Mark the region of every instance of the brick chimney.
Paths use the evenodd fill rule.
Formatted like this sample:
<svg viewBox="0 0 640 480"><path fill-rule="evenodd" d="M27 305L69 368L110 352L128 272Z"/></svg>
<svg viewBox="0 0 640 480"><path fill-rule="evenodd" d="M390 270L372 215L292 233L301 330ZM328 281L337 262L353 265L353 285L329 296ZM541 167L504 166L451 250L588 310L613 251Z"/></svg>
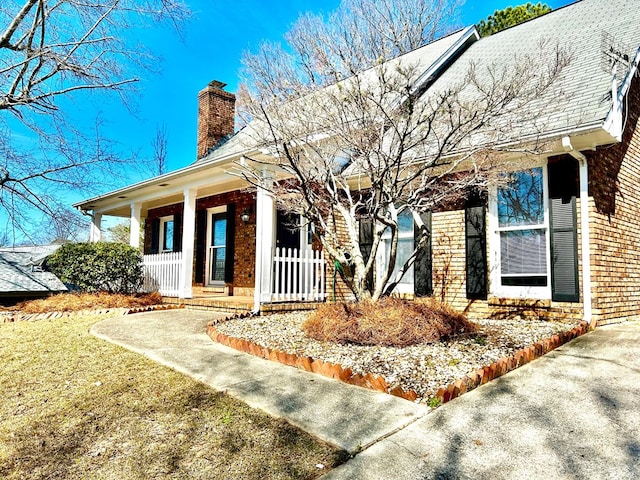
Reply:
<svg viewBox="0 0 640 480"><path fill-rule="evenodd" d="M225 83L214 80L198 93L198 121L197 144L197 158L199 159L205 156L220 140L234 132L235 102L235 94L224 91Z"/></svg>

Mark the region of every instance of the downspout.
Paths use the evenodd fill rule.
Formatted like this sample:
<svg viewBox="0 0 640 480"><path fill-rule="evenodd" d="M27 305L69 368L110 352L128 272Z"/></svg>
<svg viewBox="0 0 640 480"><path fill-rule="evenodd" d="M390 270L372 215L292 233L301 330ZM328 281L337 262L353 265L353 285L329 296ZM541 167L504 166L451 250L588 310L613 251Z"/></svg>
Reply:
<svg viewBox="0 0 640 480"><path fill-rule="evenodd" d="M586 155L574 149L569 136L564 136L562 140L563 147L570 155L578 161L579 165L580 198L581 242L582 272L583 306L583 319L587 324L591 325L592 317L592 301L591 278L590 251L589 201L588 196L588 167Z"/></svg>

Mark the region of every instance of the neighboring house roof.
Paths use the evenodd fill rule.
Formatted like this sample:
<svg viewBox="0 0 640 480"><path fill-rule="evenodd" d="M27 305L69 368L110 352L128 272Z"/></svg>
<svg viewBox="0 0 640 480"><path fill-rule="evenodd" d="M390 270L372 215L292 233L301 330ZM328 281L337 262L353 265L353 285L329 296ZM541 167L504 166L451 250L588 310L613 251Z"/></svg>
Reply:
<svg viewBox="0 0 640 480"><path fill-rule="evenodd" d="M59 246L39 246L35 247L17 247L13 249L4 248L0 249L0 296L6 296L13 295L17 296L25 294L59 292L67 290L65 286L54 274L42 270L43 261L56 250Z"/></svg>

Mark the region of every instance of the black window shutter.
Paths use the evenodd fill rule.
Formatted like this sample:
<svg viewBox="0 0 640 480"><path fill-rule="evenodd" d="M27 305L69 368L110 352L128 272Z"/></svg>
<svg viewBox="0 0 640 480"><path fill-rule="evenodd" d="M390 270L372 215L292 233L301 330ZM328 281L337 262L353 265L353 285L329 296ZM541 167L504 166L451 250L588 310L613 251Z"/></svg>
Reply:
<svg viewBox="0 0 640 480"><path fill-rule="evenodd" d="M234 249L235 227L235 204L227 204L226 221L226 240L225 263L225 282L230 284L233 280L234 272Z"/></svg>
<svg viewBox="0 0 640 480"><path fill-rule="evenodd" d="M428 236L427 242L425 246L417 252L414 267L414 292L417 297L432 295L433 291L432 274L432 238L431 233L432 229L431 218L431 212L425 212L420 214L426 230L420 230L414 223L414 239L416 246L424 235Z"/></svg>
<svg viewBox="0 0 640 480"><path fill-rule="evenodd" d="M577 179L577 160L570 158L564 158L563 160L549 163L548 170L550 202L550 217L551 221L550 230L551 261L552 301L579 302L579 296L576 211Z"/></svg>
<svg viewBox="0 0 640 480"><path fill-rule="evenodd" d="M182 221L183 217L181 213L176 213L173 218L174 222L173 243L173 252L182 252Z"/></svg>
<svg viewBox="0 0 640 480"><path fill-rule="evenodd" d="M466 295L467 299L487 299L488 290L487 285L488 270L487 265L486 222L486 208L483 206L473 206L465 208L465 239L466 261Z"/></svg>
<svg viewBox="0 0 640 480"><path fill-rule="evenodd" d="M371 254L373 241L373 234L374 224L372 219L368 217L361 217L359 221L359 239L360 249L365 264L367 263ZM373 269L372 269L366 279L367 285L370 290L373 286Z"/></svg>
<svg viewBox="0 0 640 480"><path fill-rule="evenodd" d="M195 283L204 283L206 241L206 237L207 233L206 228L207 210L199 210L196 214L196 229L195 272Z"/></svg>
<svg viewBox="0 0 640 480"><path fill-rule="evenodd" d="M159 254L160 234L160 218L155 218L151 220L151 235L150 254Z"/></svg>

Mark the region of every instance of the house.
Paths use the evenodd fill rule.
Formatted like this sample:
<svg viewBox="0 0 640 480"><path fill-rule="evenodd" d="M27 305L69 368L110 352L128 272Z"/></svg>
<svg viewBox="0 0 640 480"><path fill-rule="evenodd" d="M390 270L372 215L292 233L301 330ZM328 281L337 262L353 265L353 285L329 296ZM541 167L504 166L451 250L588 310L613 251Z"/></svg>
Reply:
<svg viewBox="0 0 640 480"><path fill-rule="evenodd" d="M44 265L46 259L60 246L54 245L43 246L4 248L0 248L0 303L9 304L23 300L44 297L52 294L67 291L65 285L53 274L45 270Z"/></svg>
<svg viewBox="0 0 640 480"><path fill-rule="evenodd" d="M406 54L424 70L416 82L423 82L424 96L462 80L471 63L479 70L492 64L512 68L542 40L568 48L572 58L558 85L543 95L554 101L542 121L520 123L502 143L514 153L504 161L504 170L510 172L516 186L508 190L497 186L476 201L431 212L429 261L399 286L403 294L433 294L473 316L534 315L584 319L600 323L640 315L640 131L637 126L640 103L640 84L637 71L640 41L640 10L626 0L583 0L481 40L472 26ZM250 193L241 179L228 173L234 162L241 162L244 156L269 160L270 151L252 148L245 130L233 134L234 96L214 81L199 93L198 134L198 160L183 169L78 203L75 207L93 214L92 240L98 240L102 215L131 217L131 244L137 246L141 220L145 218L145 262L162 273L153 274L163 294L189 299L206 288L221 294L253 298L254 309L265 311L284 301L315 302L345 295L321 253L315 253L311 231L289 227L301 219L288 218L276 209L274 200L263 188ZM532 155L520 147L544 140L545 152ZM264 172L265 178L278 178L276 167ZM403 234L410 245L414 234L410 227Z"/></svg>

